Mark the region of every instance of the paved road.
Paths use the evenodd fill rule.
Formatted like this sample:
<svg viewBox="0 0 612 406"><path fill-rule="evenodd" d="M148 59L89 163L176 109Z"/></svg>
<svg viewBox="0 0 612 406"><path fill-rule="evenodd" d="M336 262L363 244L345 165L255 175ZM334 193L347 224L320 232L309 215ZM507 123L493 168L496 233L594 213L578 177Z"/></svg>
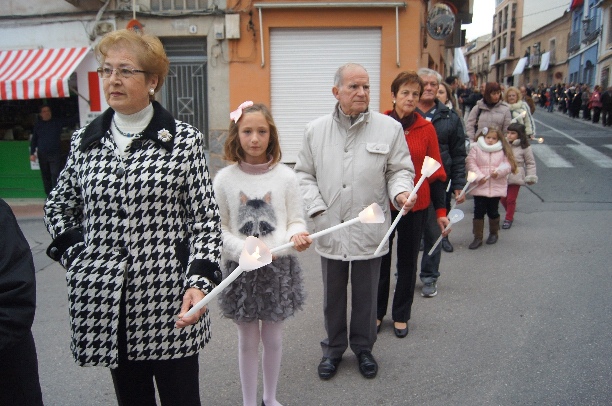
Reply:
<svg viewBox="0 0 612 406"><path fill-rule="evenodd" d="M554 112L549 118L539 111L535 118L554 129L539 123L539 133L550 147L574 166L550 169L537 155L540 184L521 190L515 223L511 230L503 230L498 244L473 251L466 249L471 240L471 201L459 207L466 211L466 218L456 225L451 237L457 251L443 255L438 297L427 299L415 297L409 337L401 340L393 336L391 320L385 320L374 351L381 367L375 380L361 378L354 355L346 353L337 376L327 383L319 380L315 370L321 355L319 341L323 338L321 285L318 258L313 250L299 254L306 272L308 299L305 310L286 323L278 400L286 405L607 405L612 404L612 303L611 296L612 284L609 222L612 209L611 170L594 165L566 144L576 145L558 131L562 131L609 157L610 131L575 122ZM21 218L20 223L31 245L37 269L38 309L33 329L38 349L41 381L45 405L79 406L116 404L109 372L103 368L82 368L75 365L70 354L65 281L62 269L43 254L50 240L39 218ZM233 322L220 318L215 304L212 308L213 339L200 356L201 399L204 405L237 405L242 404L236 354L237 339Z"/></svg>

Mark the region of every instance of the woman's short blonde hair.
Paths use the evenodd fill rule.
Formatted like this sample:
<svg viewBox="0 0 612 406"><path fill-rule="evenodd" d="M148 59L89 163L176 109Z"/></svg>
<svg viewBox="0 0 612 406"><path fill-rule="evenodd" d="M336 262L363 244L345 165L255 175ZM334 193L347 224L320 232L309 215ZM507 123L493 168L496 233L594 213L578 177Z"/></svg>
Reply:
<svg viewBox="0 0 612 406"><path fill-rule="evenodd" d="M517 96L517 102L521 100L522 96L521 92L520 91L517 87L511 86L506 89L504 96L504 99L507 103L508 101L508 96L510 92L514 92Z"/></svg>
<svg viewBox="0 0 612 406"><path fill-rule="evenodd" d="M113 31L105 35L97 45L95 52L98 63L103 64L107 56L110 49L117 48L126 48L132 51L134 55L140 64L140 68L146 72L147 77L157 76L158 80L155 92L159 90L164 82L169 70L169 61L163 46L158 37L137 31L126 29ZM153 94L149 98L154 99Z"/></svg>

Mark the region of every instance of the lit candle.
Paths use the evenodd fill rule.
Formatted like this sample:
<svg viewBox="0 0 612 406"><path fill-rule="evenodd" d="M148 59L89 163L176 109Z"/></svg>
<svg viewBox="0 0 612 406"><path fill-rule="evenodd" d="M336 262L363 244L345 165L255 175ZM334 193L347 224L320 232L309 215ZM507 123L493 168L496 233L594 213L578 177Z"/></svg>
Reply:
<svg viewBox="0 0 612 406"><path fill-rule="evenodd" d="M468 175L466 181L467 181L461 192L453 204L451 208L451 211L455 208L457 204L457 200L458 200L465 195L467 187L477 178L477 174L475 172L469 171L468 170Z"/></svg>
<svg viewBox="0 0 612 406"><path fill-rule="evenodd" d="M416 194L418 190L421 186L425 179L432 175L441 165L438 161L426 155L421 169L421 176L414 188L411 192L407 200L410 201ZM406 212L404 206L403 206L375 251L373 255L378 255L380 252L401 218Z"/></svg>
<svg viewBox="0 0 612 406"><path fill-rule="evenodd" d="M366 224L380 224L384 222L384 214L380 206L375 203L373 203L361 211L357 217L339 224L309 235L312 240L332 232L359 222ZM292 247L295 243L290 242L271 249L271 253L275 253L284 249Z"/></svg>
<svg viewBox="0 0 612 406"><path fill-rule="evenodd" d="M263 242L255 237L250 236L246 239L239 261L239 266L226 278L202 299L191 308L183 317L188 317L194 314L199 310L206 305L241 274L242 272L257 269L271 263L272 259L271 252Z"/></svg>
<svg viewBox="0 0 612 406"><path fill-rule="evenodd" d="M453 224L463 219L464 218L464 214L462 210L458 209L453 209L448 213L448 218L450 222L445 228L443 232L445 232L449 230ZM432 247L428 253L430 257L437 246L438 246L441 241L443 237L442 233Z"/></svg>

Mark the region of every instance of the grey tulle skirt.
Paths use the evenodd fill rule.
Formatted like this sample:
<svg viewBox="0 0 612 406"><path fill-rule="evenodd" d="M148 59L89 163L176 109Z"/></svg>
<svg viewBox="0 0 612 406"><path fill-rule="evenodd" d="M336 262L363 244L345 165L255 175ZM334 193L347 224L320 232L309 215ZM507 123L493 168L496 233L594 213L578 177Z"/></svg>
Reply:
<svg viewBox="0 0 612 406"><path fill-rule="evenodd" d="M257 320L274 321L281 321L293 315L297 311L302 309L305 297L302 270L296 257L290 255L274 259L270 265L251 271L244 272L224 290L220 293L218 302L223 316L239 322L248 322ZM232 261L228 261L225 265L223 272L225 278L239 265Z"/></svg>

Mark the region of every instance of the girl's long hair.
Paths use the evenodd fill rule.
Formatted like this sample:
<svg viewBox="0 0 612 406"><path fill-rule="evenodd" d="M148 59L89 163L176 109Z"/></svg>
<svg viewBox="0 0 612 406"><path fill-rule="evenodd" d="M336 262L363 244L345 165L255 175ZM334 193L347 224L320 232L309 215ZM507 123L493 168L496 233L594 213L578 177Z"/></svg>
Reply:
<svg viewBox="0 0 612 406"><path fill-rule="evenodd" d="M243 109L241 119L247 114L255 112L261 112L269 126L270 133L268 146L266 152L267 156L271 156L272 160L271 164L273 165L281 161L282 156L279 138L278 131L270 111L265 104L256 103L251 106ZM240 118L237 123L230 121L229 133L224 146L224 154L223 159L232 162L242 162L245 158L245 153L241 146L239 136Z"/></svg>
<svg viewBox="0 0 612 406"><path fill-rule="evenodd" d="M502 150L509 162L511 167L511 172L515 174L518 173L518 168L511 146L505 137L502 135L500 130L495 127L489 127L487 133L488 134L493 132L497 135L497 139L502 142ZM483 137L486 135L481 131L475 136L475 141L477 141L479 137Z"/></svg>

